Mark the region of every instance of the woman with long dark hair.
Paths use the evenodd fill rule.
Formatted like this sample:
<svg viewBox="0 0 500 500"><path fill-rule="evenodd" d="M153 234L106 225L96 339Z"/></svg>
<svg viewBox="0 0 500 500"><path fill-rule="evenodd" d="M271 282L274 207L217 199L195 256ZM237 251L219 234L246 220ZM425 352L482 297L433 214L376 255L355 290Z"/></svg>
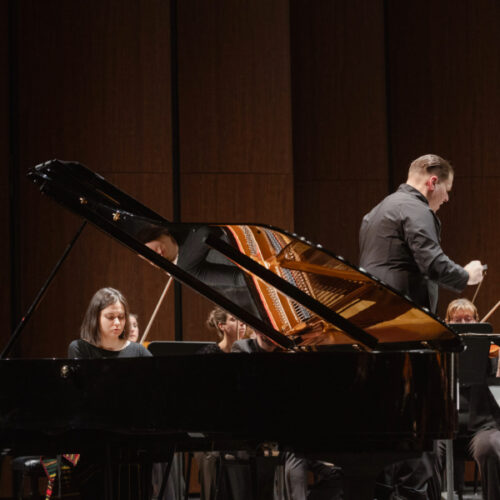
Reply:
<svg viewBox="0 0 500 500"><path fill-rule="evenodd" d="M81 359L114 358L148 357L152 354L140 343L132 342L128 339L130 329L130 315L128 303L124 296L118 290L108 287L97 291L91 299L80 328L80 339L72 341L68 349L68 357ZM148 500L151 496L151 465L123 463L125 464L112 464L112 478L114 498L121 500ZM82 499L91 499L102 498L105 485L105 469L101 456L86 452L79 460L74 469L74 477Z"/></svg>
<svg viewBox="0 0 500 500"><path fill-rule="evenodd" d="M68 350L68 358L93 358L140 357L151 356L150 352L139 343L129 341L130 323L130 315L127 300L118 290L108 287L97 291L92 298L86 312L80 330L80 339L72 341Z"/></svg>

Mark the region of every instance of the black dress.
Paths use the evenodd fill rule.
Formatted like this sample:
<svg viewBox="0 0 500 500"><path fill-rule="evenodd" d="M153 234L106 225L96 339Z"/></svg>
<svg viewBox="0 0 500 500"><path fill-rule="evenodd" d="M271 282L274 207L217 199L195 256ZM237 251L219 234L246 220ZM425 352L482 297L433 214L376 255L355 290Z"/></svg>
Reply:
<svg viewBox="0 0 500 500"><path fill-rule="evenodd" d="M101 348L98 347L82 339L78 339L71 342L68 348L68 358L89 359L114 358L151 357L152 353L139 343L131 342L122 349L117 351L113 351Z"/></svg>
<svg viewBox="0 0 500 500"><path fill-rule="evenodd" d="M112 497L117 500L150 500L152 493L151 466L137 463L133 464L127 463L117 464L113 463L111 467ZM87 500L97 500L105 497L105 483L106 475L101 453L94 454L87 452L81 458L74 471L74 479L79 489L81 498ZM68 349L68 357L82 359L120 358L143 357L149 357L153 355L141 344L131 342L119 351L113 351L100 348L80 339L71 342Z"/></svg>

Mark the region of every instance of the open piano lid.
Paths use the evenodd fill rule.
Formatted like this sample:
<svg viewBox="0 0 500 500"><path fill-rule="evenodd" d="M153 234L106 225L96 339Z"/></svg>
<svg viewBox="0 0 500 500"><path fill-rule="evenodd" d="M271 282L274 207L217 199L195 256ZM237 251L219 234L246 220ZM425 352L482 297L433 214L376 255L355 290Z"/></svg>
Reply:
<svg viewBox="0 0 500 500"><path fill-rule="evenodd" d="M313 244L298 236L271 226L256 224L194 224L169 222L79 163L54 160L35 166L27 175L39 186L41 191L72 211L86 219L144 258L217 304L252 327L286 348L318 349L322 348L384 350L432 348L442 350L460 350L461 342L458 336L436 317L371 275L318 245ZM144 244L160 236L177 253L177 257L171 262Z"/></svg>

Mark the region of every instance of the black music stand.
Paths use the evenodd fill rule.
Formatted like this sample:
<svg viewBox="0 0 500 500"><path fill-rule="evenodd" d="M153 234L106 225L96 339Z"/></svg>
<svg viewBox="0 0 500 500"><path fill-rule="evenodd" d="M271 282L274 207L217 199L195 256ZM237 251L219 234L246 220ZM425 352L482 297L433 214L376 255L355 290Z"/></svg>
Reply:
<svg viewBox="0 0 500 500"><path fill-rule="evenodd" d="M151 341L148 346L148 350L155 356L182 355L189 355L198 353L204 347L208 345L214 344L214 342L190 341Z"/></svg>
<svg viewBox="0 0 500 500"><path fill-rule="evenodd" d="M459 334L465 346L464 351L460 353L458 367L458 378L460 385L474 385L486 383L486 379L488 375L489 363L489 350L492 338L488 334L492 333L492 325L488 323L452 323L448 325Z"/></svg>
<svg viewBox="0 0 500 500"><path fill-rule="evenodd" d="M490 334L493 332L491 324L487 323L450 323L449 325L455 332L459 334L466 348L458 355L458 379L460 386L464 386L481 385L486 384L489 368L489 351L492 338ZM459 478L455 478L455 466L453 458L453 440L446 440L446 457L447 479L452 485L455 480L460 481L457 491L461 490L461 482L463 477L464 467L464 462L463 458L459 458L459 465L458 474ZM459 412L459 421L468 421L469 415L469 407L465 411ZM448 499L453 490L448 487Z"/></svg>

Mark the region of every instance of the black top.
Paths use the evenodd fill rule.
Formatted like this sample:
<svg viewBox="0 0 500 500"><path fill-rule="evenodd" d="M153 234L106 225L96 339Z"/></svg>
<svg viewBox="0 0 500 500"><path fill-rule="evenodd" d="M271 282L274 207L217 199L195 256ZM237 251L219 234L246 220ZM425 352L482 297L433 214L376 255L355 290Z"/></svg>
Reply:
<svg viewBox="0 0 500 500"><path fill-rule="evenodd" d="M439 285L460 293L466 286L469 274L445 255L440 245L440 234L441 224L424 195L408 184L402 184L395 193L388 196L364 217L360 230L360 266L397 290L407 295L418 304L436 312Z"/></svg>
<svg viewBox="0 0 500 500"><path fill-rule="evenodd" d="M197 351L197 353L202 354L224 354L224 351L222 351L217 343L211 343L204 346Z"/></svg>
<svg viewBox="0 0 500 500"><path fill-rule="evenodd" d="M68 349L68 357L71 358L88 359L111 358L122 358L145 357L153 356L145 347L138 343L131 342L122 349L118 351L114 351L103 349L93 345L82 339L78 339L71 342Z"/></svg>

